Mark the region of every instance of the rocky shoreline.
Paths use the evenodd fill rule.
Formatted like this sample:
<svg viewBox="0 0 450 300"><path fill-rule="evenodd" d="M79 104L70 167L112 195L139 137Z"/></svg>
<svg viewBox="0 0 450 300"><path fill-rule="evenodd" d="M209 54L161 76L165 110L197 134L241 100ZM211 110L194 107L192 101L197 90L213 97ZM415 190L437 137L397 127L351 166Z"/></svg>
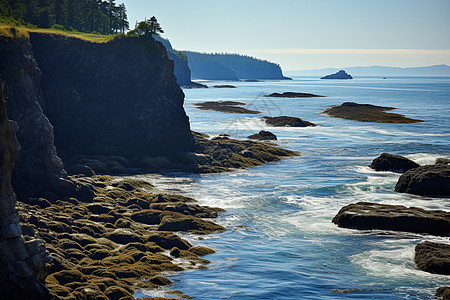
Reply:
<svg viewBox="0 0 450 300"><path fill-rule="evenodd" d="M429 210L413 207L364 202L360 202L344 206L331 221L341 227L360 230L382 230L408 232L419 234L426 234L446 237L450 237L450 212L438 210ZM424 195L437 197L450 195L450 160L443 158L437 159L435 164L422 166L404 157L387 153L383 153L373 160L369 167L377 171L387 171L403 173L400 177L395 187L396 192ZM450 244L436 243L426 241L418 244L415 248L415 254L414 261L418 269L427 272L445 275L450 275ZM436 296L445 300L450 299L450 287L442 287L437 289Z"/></svg>

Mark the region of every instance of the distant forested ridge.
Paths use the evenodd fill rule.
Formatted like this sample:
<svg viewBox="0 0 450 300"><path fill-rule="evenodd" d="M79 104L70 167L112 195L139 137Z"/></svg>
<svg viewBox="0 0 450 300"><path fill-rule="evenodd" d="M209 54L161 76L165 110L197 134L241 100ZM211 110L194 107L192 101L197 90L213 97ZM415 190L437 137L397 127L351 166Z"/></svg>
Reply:
<svg viewBox="0 0 450 300"><path fill-rule="evenodd" d="M279 65L271 62L247 56L235 54L211 54L187 51L184 51L187 57L191 73L192 78L215 80L236 80L245 79L256 80L291 79L282 75L282 71Z"/></svg>
<svg viewBox="0 0 450 300"><path fill-rule="evenodd" d="M126 8L124 4L116 4L114 0L103 1L101 0L0 0L0 21L13 21L23 25L34 25L43 28L55 27L59 29L76 30L83 32L97 32L101 34L111 34L120 32L124 33L129 27L127 16Z"/></svg>

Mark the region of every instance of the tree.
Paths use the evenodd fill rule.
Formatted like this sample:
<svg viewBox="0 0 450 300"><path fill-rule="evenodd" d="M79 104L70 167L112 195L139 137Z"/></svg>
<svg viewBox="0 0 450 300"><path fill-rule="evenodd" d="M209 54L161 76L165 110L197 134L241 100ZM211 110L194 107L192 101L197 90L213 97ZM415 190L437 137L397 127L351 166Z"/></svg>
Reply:
<svg viewBox="0 0 450 300"><path fill-rule="evenodd" d="M153 16L150 20L147 20L139 22L134 30L133 30L129 33L134 33L143 36L150 36L155 35L153 34L159 35L159 33L164 33L160 25L157 21L156 17Z"/></svg>
<svg viewBox="0 0 450 300"><path fill-rule="evenodd" d="M150 33L153 34L159 35L159 33L164 33L164 32L157 20L155 16L152 16L150 20L148 21L149 23L150 29Z"/></svg>

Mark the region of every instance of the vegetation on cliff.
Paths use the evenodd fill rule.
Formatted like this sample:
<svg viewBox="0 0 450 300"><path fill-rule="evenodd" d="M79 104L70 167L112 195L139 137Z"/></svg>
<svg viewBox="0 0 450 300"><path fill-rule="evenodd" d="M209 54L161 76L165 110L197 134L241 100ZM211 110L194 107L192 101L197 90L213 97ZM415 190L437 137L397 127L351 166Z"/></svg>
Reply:
<svg viewBox="0 0 450 300"><path fill-rule="evenodd" d="M124 33L129 27L125 4L116 5L115 0L102 1L82 0L73 0L67 1L61 0L49 1L27 0L0 0L0 21L16 25L25 25L32 27L48 28L53 27L57 29L66 29L70 31L93 32L103 34L111 34L119 32Z"/></svg>

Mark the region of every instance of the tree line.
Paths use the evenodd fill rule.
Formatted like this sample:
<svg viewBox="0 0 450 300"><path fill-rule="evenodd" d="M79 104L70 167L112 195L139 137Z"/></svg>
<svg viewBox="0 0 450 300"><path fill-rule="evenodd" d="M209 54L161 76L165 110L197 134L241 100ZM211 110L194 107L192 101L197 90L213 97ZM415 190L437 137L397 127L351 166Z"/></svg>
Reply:
<svg viewBox="0 0 450 300"><path fill-rule="evenodd" d="M55 27L60 29L73 30L77 30L81 32L97 32L101 34L112 34L120 32L124 33L129 27L126 8L124 4L116 4L114 0L109 0L105 1L99 0L0 0L0 17L13 19L25 25L35 25L41 28L46 28Z"/></svg>

